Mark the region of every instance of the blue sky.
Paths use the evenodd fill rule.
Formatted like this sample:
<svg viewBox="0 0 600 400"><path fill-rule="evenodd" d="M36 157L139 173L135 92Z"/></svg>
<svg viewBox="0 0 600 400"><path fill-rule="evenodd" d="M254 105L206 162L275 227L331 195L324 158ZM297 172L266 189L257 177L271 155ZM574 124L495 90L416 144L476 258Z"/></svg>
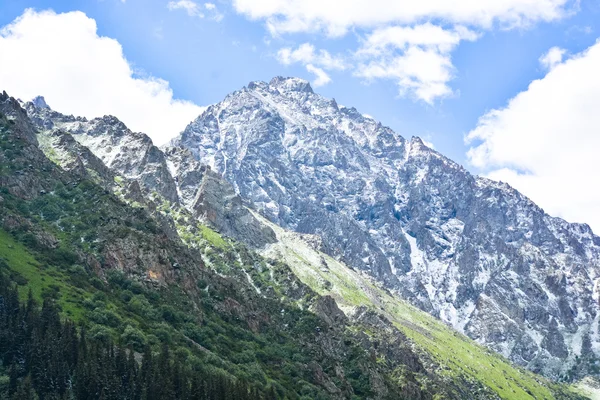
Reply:
<svg viewBox="0 0 600 400"><path fill-rule="evenodd" d="M515 110L507 104L520 93L528 92L531 81L550 82L551 67L540 63L540 57L556 46L564 56L557 60L556 74L595 44L600 35L600 2L589 0L574 3L567 0L492 1L481 0L481 10L471 10L468 5L457 6L458 10L446 10L442 1L422 0L424 7L408 11L394 10L393 0L350 1L359 11L346 10L332 1L234 0L211 1L125 0L48 1L44 0L3 0L0 4L0 26L10 25L30 7L39 12L50 9L58 14L79 11L97 24L97 36L112 38L122 46L123 56L139 78L155 77L165 80L175 99L188 100L172 113L172 118L187 119L201 110L195 106L203 106L220 101L224 96L254 80L268 80L277 75L301 77L315 82L316 76L307 70L307 63L329 76L330 82L314 87L317 92L374 117L406 137L419 136L432 143L436 149L475 172L506 180L557 215L582 222L594 220L600 230L600 193L577 193L589 199L585 213L569 214L569 209L580 208L572 199L564 199L559 206L547 200L557 195L547 187L529 193L525 188L532 182L523 182L523 176L544 177L544 182L552 182L549 169L540 170L525 159L516 159L505 149L519 145L522 137L512 137L511 142L498 147L501 140L507 140L506 126L521 126L514 115L527 115L526 110ZM437 91L423 94L414 88L425 85L412 75L398 77L388 61L399 59L408 70L413 67L405 57L413 43L408 39L403 48L394 46L391 32L384 32L386 28L417 29L426 25L438 29L457 40L448 46L435 42L432 48L415 44L447 68L433 73ZM2 74L2 65L11 58L6 51L0 57L0 89L12 88L9 94L26 97L38 87L50 105L64 112L88 114L101 111L78 108L85 99L69 100L60 97L60 78L51 77L59 86L34 85L33 72L19 77L19 69ZM338 69L316 56L285 61L281 49L295 50L303 44L310 44L318 55L322 50L344 65ZM495 110L504 111L505 120L496 119L482 128L477 120ZM582 147L596 146L597 129L579 140ZM129 122L126 109L108 109L139 131L133 116ZM39 60L43 69L46 61L57 67L65 57L61 52L55 59ZM541 131L524 140L532 145L548 136ZM369 45L377 32L388 41L381 46ZM370 4L378 10L360 13L360 3ZM2 35L16 40L16 35L5 29ZM548 137L563 138L566 132L562 131ZM470 134L474 140L465 145L464 138ZM561 152L560 146L541 150ZM20 82L31 81L31 86L21 88ZM576 158L580 152L576 148L571 156ZM452 77L438 78L448 71ZM369 68L376 64L387 70ZM507 3L505 11L496 5ZM595 163L579 167L590 169Z"/></svg>
<svg viewBox="0 0 600 400"><path fill-rule="evenodd" d="M278 48L310 42L333 53L348 51L357 47L357 35L365 35L360 29L342 38L325 38L317 33L300 33L274 38L266 31L263 21L251 21L235 12L228 3L216 3L224 17L219 23L209 18L192 18L183 10L168 10L166 0L38 1L8 0L0 3L0 25L6 25L22 14L25 8L52 9L58 13L79 10L97 21L99 35L117 39L122 46L127 59L137 67L170 83L176 97L206 105L220 101L227 93L240 88L253 80L268 80L278 75L314 78L300 64L285 66L276 61ZM478 41L461 43L452 55L456 76L449 84L456 94L430 105L418 100L399 96L397 88L387 80L367 82L345 71L333 72L331 83L316 89L325 96L334 97L339 103L355 107L381 121L406 137L421 136L433 142L437 150L466 165L463 136L476 125L477 118L487 110L501 106L545 72L539 65L538 58L551 47L560 46L575 54L590 46L600 34L600 2L582 1L579 13L557 21L539 23L532 27L485 32Z"/></svg>

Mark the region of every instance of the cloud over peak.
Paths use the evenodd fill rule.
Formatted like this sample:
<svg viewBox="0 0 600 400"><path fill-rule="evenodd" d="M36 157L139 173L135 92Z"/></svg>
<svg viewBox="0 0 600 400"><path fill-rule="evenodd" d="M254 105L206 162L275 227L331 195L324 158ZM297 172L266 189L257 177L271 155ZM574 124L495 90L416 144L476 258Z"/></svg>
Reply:
<svg viewBox="0 0 600 400"><path fill-rule="evenodd" d="M379 78L386 78L395 81L401 94L410 96L430 104L436 99L452 95L452 90L448 84L454 74L454 67L451 60L451 52L463 40L474 40L478 39L478 34L466 28L459 26L453 29L447 29L428 23L411 27L393 26L377 29L367 36L356 53L359 62L354 74L368 80Z"/></svg>
<svg viewBox="0 0 600 400"><path fill-rule="evenodd" d="M262 20L271 35L278 37L288 34L322 34L327 38L343 37L350 31L359 37L359 47L348 50L345 65L356 76L371 81L378 79L392 80L398 87L399 94L432 104L438 99L454 94L449 84L455 74L450 54L463 41L473 41L478 39L484 31L497 28L506 29L526 27L541 21L553 21L569 15L577 3L571 0L484 0L469 2L450 2L443 0L425 0L414 2L403 2L384 0L351 0L341 3L335 0L233 0L235 11L253 20ZM298 61L305 66L310 63L319 68L324 75L337 68L312 61L294 60L294 55L312 45L306 43L293 52L288 46L280 51L278 58L285 66Z"/></svg>

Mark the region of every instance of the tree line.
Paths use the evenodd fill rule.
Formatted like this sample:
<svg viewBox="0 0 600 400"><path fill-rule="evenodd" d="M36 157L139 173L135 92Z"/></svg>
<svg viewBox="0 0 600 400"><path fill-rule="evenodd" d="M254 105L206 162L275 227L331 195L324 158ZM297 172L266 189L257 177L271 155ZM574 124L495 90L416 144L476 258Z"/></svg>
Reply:
<svg viewBox="0 0 600 400"><path fill-rule="evenodd" d="M40 307L31 294L26 301L20 302L17 287L0 281L0 375L8 376L8 381L0 391L0 397L12 400L70 400L74 399L125 400L157 400L170 399L193 400L269 400L278 398L274 390L262 393L248 382L243 382L213 371L195 369L178 358L165 343L159 351L155 352L148 345L142 355L120 344L95 340L88 337L83 326L79 327L71 321L61 319L58 307L51 299L46 299Z"/></svg>

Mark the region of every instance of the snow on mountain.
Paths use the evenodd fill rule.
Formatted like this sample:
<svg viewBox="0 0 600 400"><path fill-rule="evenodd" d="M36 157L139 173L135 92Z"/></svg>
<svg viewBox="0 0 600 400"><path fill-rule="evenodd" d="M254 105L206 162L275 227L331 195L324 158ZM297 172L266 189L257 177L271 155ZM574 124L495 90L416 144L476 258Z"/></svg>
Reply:
<svg viewBox="0 0 600 400"><path fill-rule="evenodd" d="M548 376L569 378L595 373L600 349L600 240L587 225L569 223L550 216L508 185L477 177L413 137L409 141L361 112L314 93L309 83L301 79L277 77L270 82L254 82L207 109L164 149L157 149L146 135L130 131L118 119L108 116L91 120L59 114L39 104L27 103L25 109L39 129L53 137L63 137L55 131L68 132L115 173L137 182L146 195L156 193L173 204L181 204L197 216L224 228L225 233L256 246L274 241L272 231L261 226L243 207L248 204L271 221L287 229L320 237L320 250L354 268L371 275L395 293L513 361ZM206 208L218 198L224 200L221 208ZM87 155L82 162L89 164L96 162ZM231 184L226 186L219 173Z"/></svg>
<svg viewBox="0 0 600 400"><path fill-rule="evenodd" d="M321 236L323 251L355 268L366 271L402 296L463 332L520 364L554 377L585 373L595 361L600 348L599 325L600 240L587 225L571 224L548 215L528 199L507 185L471 175L468 171L425 145L419 138L406 139L354 109L342 106L313 92L308 82L295 78L278 77L269 82L252 82L246 87L227 96L221 103L211 106L185 129L169 146L188 149L195 158L223 175L243 198L249 200L270 220L288 229Z"/></svg>
<svg viewBox="0 0 600 400"><path fill-rule="evenodd" d="M156 191L164 198L174 203L178 201L177 186L169 171L165 155L152 141L147 135L131 131L119 120L113 116L106 116L89 120L83 117L68 116L54 111L47 107L39 107L34 100L25 104L25 108L33 122L43 131L63 131L73 135L76 141L90 150L109 168L126 178L136 180L149 193Z"/></svg>

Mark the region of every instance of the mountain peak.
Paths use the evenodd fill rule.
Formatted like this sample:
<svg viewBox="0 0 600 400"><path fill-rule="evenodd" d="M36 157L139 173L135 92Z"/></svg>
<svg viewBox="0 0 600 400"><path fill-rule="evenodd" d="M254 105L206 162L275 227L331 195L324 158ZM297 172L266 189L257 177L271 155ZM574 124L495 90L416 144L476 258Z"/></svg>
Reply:
<svg viewBox="0 0 600 400"><path fill-rule="evenodd" d="M412 136L410 142L412 145L419 146L425 146L425 145L421 138L417 136Z"/></svg>
<svg viewBox="0 0 600 400"><path fill-rule="evenodd" d="M42 96L35 96L31 101L31 102L36 108L45 109L50 109L49 105L46 102L44 97Z"/></svg>
<svg viewBox="0 0 600 400"><path fill-rule="evenodd" d="M186 128L176 145L188 148L197 160L210 165L230 182L241 197L253 203L257 210L273 222L301 233L320 235L325 252L357 269L368 272L391 290L395 290L415 305L436 315L460 331L521 364L533 368L541 363L546 376L556 377L575 364L579 344L572 341L573 333L587 331L600 313L592 296L597 296L598 287L600 247L594 242L593 234L549 216L516 191L497 190L499 184L479 178L433 149L421 138L415 136L408 140L351 107L345 107L312 91L308 82L298 78L275 77L269 83L253 82L244 90L236 92ZM524 315L535 307L536 317L514 324L511 315ZM570 274L569 281L542 278L543 274L553 276L555 270ZM559 328L549 327L550 316L559 320ZM588 340L600 347L600 338L592 335ZM527 360L520 358L524 348L528 353ZM510 314L496 313L497 309L510 310ZM503 336L510 326L511 337Z"/></svg>
<svg viewBox="0 0 600 400"><path fill-rule="evenodd" d="M287 91L294 91L299 92L314 93L310 83L306 80L300 78L292 77L287 77L277 76L268 83L271 88Z"/></svg>

